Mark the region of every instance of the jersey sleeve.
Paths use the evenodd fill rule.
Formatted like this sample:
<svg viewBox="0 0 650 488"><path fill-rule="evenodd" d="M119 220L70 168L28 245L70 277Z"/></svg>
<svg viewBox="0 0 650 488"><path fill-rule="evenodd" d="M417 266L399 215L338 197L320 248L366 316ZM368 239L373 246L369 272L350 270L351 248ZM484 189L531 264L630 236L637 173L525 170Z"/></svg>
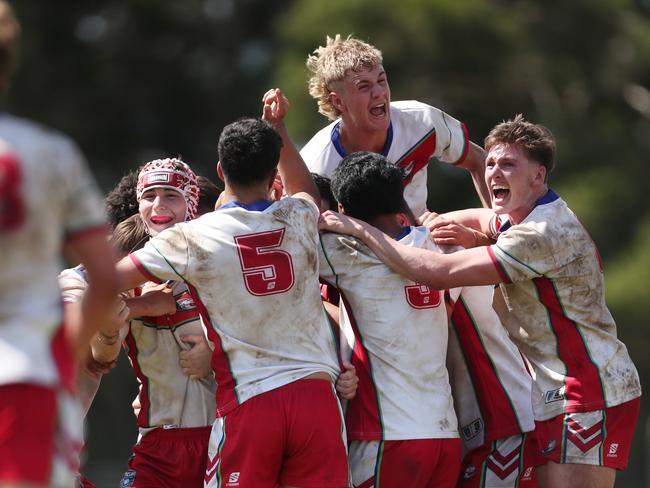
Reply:
<svg viewBox="0 0 650 488"><path fill-rule="evenodd" d="M157 236L153 238L141 249L129 255L140 271L152 281L161 282L166 280L185 281L190 263L189 257L190 253L188 241L182 224L178 224L162 232Z"/></svg>
<svg viewBox="0 0 650 488"><path fill-rule="evenodd" d="M429 116L436 132L436 144L433 156L444 162L451 164L459 164L464 160L469 148L469 140L466 128L464 124L437 108L432 107Z"/></svg>
<svg viewBox="0 0 650 488"><path fill-rule="evenodd" d="M62 162L62 172L57 176L65 191L64 227L68 238L72 237L90 230L103 227L106 221L101 194L97 185L87 166L85 159L75 144L71 141L64 139L57 143L53 152L56 158Z"/></svg>
<svg viewBox="0 0 650 488"><path fill-rule="evenodd" d="M65 303L75 303L80 302L87 287L87 283L81 274L74 269L64 269L59 275L58 279L63 301Z"/></svg>
<svg viewBox="0 0 650 488"><path fill-rule="evenodd" d="M496 243L488 247L488 251L503 282L508 283L532 279L540 277L555 268L556 264L554 255L544 236L532 228L525 225L518 225L512 227L498 237Z"/></svg>
<svg viewBox="0 0 650 488"><path fill-rule="evenodd" d="M325 233L320 235L319 256L319 274L321 278L332 285L337 286L337 280L341 277L346 275L355 264L357 253L353 242L347 237L332 233Z"/></svg>

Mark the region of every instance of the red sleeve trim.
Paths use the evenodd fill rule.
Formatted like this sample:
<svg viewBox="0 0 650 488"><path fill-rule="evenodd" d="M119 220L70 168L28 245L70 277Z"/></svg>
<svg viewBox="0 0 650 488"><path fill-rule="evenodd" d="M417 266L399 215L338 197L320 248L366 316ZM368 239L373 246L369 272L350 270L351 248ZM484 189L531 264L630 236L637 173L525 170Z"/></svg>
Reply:
<svg viewBox="0 0 650 488"><path fill-rule="evenodd" d="M466 125L461 122L461 126L463 131L465 141L464 144L463 150L461 155L457 161L453 163L453 167L459 165L465 161L469 152L469 149L471 142L469 139L468 131Z"/></svg>
<svg viewBox="0 0 650 488"><path fill-rule="evenodd" d="M150 281L157 283L162 283L162 280L161 280L149 272L139 260L132 252L129 256L134 264L141 273L144 276Z"/></svg>
<svg viewBox="0 0 650 488"><path fill-rule="evenodd" d="M497 258L492 249L492 246L487 246L487 251L497 271L502 282L508 284L512 283L508 275L502 265Z"/></svg>

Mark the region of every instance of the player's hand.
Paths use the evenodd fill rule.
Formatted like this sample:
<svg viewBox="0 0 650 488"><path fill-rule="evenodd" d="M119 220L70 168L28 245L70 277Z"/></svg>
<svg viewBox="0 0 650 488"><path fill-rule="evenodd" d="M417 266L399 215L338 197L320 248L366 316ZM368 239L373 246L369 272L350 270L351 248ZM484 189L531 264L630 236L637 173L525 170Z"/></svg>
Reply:
<svg viewBox="0 0 650 488"><path fill-rule="evenodd" d="M176 312L176 304L171 288L167 283L159 284L148 283L143 286L141 296L133 299L142 301L141 303L145 311L144 316L148 316L155 317L168 314L172 314Z"/></svg>
<svg viewBox="0 0 650 488"><path fill-rule="evenodd" d="M362 228L355 219L339 213L328 210L321 214L318 224L319 230L323 231L327 231L359 237L359 233Z"/></svg>
<svg viewBox="0 0 650 488"><path fill-rule="evenodd" d="M289 110L290 103L279 88L274 88L267 91L262 98L263 104L262 118L275 126L283 124L283 121Z"/></svg>
<svg viewBox="0 0 650 488"><path fill-rule="evenodd" d="M336 389L341 399L349 400L355 397L357 391L359 379L356 373L355 367L349 361L344 361L343 364L344 371L339 376L336 382Z"/></svg>
<svg viewBox="0 0 650 488"><path fill-rule="evenodd" d="M184 350L179 353L179 363L183 372L192 379L199 379L208 377L212 373L211 362L212 352L204 336L202 335L183 335L180 339L184 344L189 344L191 348L188 350Z"/></svg>
<svg viewBox="0 0 650 488"><path fill-rule="evenodd" d="M137 395L132 403L132 406L134 414L135 415L137 419L141 410L141 404L139 395Z"/></svg>
<svg viewBox="0 0 650 488"><path fill-rule="evenodd" d="M470 228L441 216L432 214L426 221L425 225L429 228L431 236L436 244L441 245L450 245L461 246L467 249L479 246L481 242L480 233Z"/></svg>
<svg viewBox="0 0 650 488"><path fill-rule="evenodd" d="M420 216L418 220L419 224L420 225L428 227L431 223L432 222L439 217L439 214L434 212L428 211L426 211Z"/></svg>

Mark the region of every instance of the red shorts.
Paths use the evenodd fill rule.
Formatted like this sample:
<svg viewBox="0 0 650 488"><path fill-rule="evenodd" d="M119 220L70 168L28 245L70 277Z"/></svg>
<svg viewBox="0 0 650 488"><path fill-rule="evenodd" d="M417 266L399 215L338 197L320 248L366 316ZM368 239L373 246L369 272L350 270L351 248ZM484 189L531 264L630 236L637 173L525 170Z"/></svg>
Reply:
<svg viewBox="0 0 650 488"><path fill-rule="evenodd" d="M463 459L461 474L457 487L462 488L503 488L520 487L533 488L537 487L535 466L539 464L537 453L537 441L534 431L487 443L466 453Z"/></svg>
<svg viewBox="0 0 650 488"><path fill-rule="evenodd" d="M19 482L49 485L52 465L55 454L55 437L57 428L57 409L56 390L42 386L25 384L0 385L0 482Z"/></svg>
<svg viewBox="0 0 650 488"><path fill-rule="evenodd" d="M563 414L546 421L536 422L539 452L543 463L550 461L561 464L583 464L604 466L620 470L626 469L632 439L640 408L640 397L622 404L602 410L587 412Z"/></svg>
<svg viewBox="0 0 650 488"><path fill-rule="evenodd" d="M174 428L170 429L158 428L149 432L142 437L139 443L134 446L132 456L128 464L129 470L123 475L120 486L122 488L132 487L139 488L174 488L188 486L202 486L210 432L210 426L194 428Z"/></svg>
<svg viewBox="0 0 650 488"><path fill-rule="evenodd" d="M268 488L279 484L306 488L348 488L349 481L344 424L338 400L330 382L320 379L299 380L251 398L223 417L215 420L212 430L205 474L205 487Z"/></svg>
<svg viewBox="0 0 650 488"><path fill-rule="evenodd" d="M461 444L459 438L447 438L445 439L426 439L386 441L351 441L349 457L353 483L356 488L370 488L376 486L389 488L398 487L425 488L454 488L459 475L461 460Z"/></svg>

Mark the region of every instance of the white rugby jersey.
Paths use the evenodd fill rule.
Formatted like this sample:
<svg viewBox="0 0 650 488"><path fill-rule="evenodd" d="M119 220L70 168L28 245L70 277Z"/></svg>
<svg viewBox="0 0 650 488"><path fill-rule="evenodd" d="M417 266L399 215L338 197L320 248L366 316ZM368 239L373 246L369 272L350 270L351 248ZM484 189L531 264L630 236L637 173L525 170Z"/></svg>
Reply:
<svg viewBox="0 0 650 488"><path fill-rule="evenodd" d="M81 265L74 268L65 269L60 273L58 278L61 291L62 297L64 303L76 303L81 301L84 293L88 285L87 278L84 268ZM83 416L86 416L95 397L101 382L101 374L94 374L87 371L82 371L78 376L76 384L77 386L77 396L82 409Z"/></svg>
<svg viewBox="0 0 650 488"><path fill-rule="evenodd" d="M209 426L215 419L215 398L216 384L213 377L199 379L191 378L183 372L179 363L179 352L191 349L191 345L181 341L182 337L188 335L204 335L197 305L191 297L186 284L181 281L173 281L172 290L176 303L176 310L174 314L155 317L142 317L131 321L123 344L139 383L139 398L141 407L137 420L141 435L153 428L160 427L170 428L174 427L187 428Z"/></svg>
<svg viewBox="0 0 650 488"><path fill-rule="evenodd" d="M171 279L185 280L200 310L209 338L215 345L212 362L217 382L217 415L222 417L247 399L318 372L328 373L334 381L339 371L333 336L320 299L318 276L318 208L311 202L297 198L287 198L275 202L261 201L244 207L233 202L190 222L178 224L149 241L143 249L132 254L133 259L143 272L158 280Z"/></svg>
<svg viewBox="0 0 650 488"><path fill-rule="evenodd" d="M465 450L475 449L486 443L531 431L535 428L531 399L532 378L526 369L522 356L511 340L492 307L493 286L488 286L463 287L459 298L455 303L451 318L447 361L455 408L458 416L460 436Z"/></svg>
<svg viewBox="0 0 650 488"><path fill-rule="evenodd" d="M503 281L500 286L504 294L495 294L495 307L512 338L533 365L535 380L533 387L533 404L536 420L545 420L566 412L578 412L596 410L617 405L638 397L641 393L638 375L624 344L617 339L615 323L605 303L603 271L596 246L577 218L558 195L551 191L538 200L535 207L522 223L512 226L508 221L500 227L497 241L488 250Z"/></svg>
<svg viewBox="0 0 650 488"><path fill-rule="evenodd" d="M469 141L465 125L439 109L420 102L411 100L390 102L390 123L387 140L382 153L387 159L403 169L405 190L404 197L415 216L419 216L427 209L427 164L432 156L451 164L457 164L463 161L468 151ZM310 171L332 179L335 169L347 154L340 141L339 136L340 118L317 132L300 152Z"/></svg>
<svg viewBox="0 0 650 488"><path fill-rule="evenodd" d="M67 386L72 386L72 370L69 363L63 372L63 363L54 357L70 359L62 332L62 306L57 277L63 266L61 251L65 241L85 232L103 230L105 221L100 193L86 166L84 159L75 144L68 138L29 121L0 113L0 139L6 141L16 156L0 157L0 255L2 259L2 278L0 282L0 385L12 383L34 383L53 386L64 380Z"/></svg>
<svg viewBox="0 0 650 488"><path fill-rule="evenodd" d="M339 289L346 313L341 313L341 326L352 354L351 362L355 365L359 383L356 397L349 402L346 414L346 427L349 440L398 440L432 438L458 438L457 424L445 362L448 330L448 319L443 292L410 281L393 272L376 257L365 244L348 236L328 233L321 236L320 274L322 278ZM406 235L400 237L401 244L437 250L425 227L405 229Z"/></svg>

